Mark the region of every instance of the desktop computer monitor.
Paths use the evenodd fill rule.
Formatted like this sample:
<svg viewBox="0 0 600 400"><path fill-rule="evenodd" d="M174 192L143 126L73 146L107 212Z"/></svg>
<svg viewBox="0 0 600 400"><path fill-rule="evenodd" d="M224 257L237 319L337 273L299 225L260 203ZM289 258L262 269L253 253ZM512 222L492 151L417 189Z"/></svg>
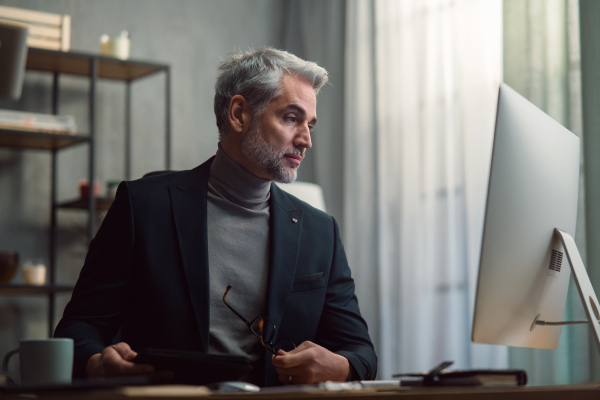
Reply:
<svg viewBox="0 0 600 400"><path fill-rule="evenodd" d="M561 331L561 326L537 326L536 320L563 321L571 269L560 237L555 228L574 237L577 215L580 157L580 139L544 113L507 85L501 84L499 91L496 122L474 312L472 334L472 342L534 348L553 349L557 347Z"/></svg>

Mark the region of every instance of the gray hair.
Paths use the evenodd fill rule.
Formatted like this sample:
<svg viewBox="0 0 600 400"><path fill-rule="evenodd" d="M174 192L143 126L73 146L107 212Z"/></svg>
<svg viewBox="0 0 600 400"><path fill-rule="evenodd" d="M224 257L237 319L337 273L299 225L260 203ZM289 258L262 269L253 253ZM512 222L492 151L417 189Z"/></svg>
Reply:
<svg viewBox="0 0 600 400"><path fill-rule="evenodd" d="M220 64L218 68L220 72L215 86L214 109L216 120L220 135L223 135L228 125L228 109L231 98L236 95L244 96L249 105L254 117L262 115L269 102L282 93L280 82L284 74L299 76L311 84L316 94L328 81L328 74L326 70L313 62L303 60L288 52L267 47L256 50L234 54Z"/></svg>

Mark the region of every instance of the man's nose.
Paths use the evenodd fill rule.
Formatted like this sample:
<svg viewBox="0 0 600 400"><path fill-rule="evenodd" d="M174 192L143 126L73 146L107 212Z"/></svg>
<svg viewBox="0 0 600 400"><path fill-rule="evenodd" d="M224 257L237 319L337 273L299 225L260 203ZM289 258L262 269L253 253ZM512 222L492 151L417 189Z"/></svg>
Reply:
<svg viewBox="0 0 600 400"><path fill-rule="evenodd" d="M301 132L298 134L296 144L298 146L309 149L312 147L311 133L310 129L307 125L302 127Z"/></svg>

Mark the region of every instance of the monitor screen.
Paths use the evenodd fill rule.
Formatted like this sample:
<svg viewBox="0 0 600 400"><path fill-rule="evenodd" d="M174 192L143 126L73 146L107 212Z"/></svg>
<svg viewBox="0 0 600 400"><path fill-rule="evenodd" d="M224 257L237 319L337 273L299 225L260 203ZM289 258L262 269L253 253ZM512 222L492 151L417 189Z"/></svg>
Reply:
<svg viewBox="0 0 600 400"><path fill-rule="evenodd" d="M499 91L495 130L474 312L472 336L473 342L535 348L554 349L558 346L561 326L537 326L534 320L563 321L570 274L570 268L558 236L554 234L555 227L574 237L577 213L580 157L579 138L543 112L507 85L501 84Z"/></svg>

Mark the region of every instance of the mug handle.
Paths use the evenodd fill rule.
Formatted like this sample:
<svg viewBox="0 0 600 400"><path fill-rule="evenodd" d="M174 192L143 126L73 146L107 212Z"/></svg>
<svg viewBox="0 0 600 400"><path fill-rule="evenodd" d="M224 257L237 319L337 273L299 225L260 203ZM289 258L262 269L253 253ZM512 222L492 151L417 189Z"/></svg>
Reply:
<svg viewBox="0 0 600 400"><path fill-rule="evenodd" d="M12 382L12 378L9 376L8 371L8 367L10 358L14 355L18 353L19 353L19 348L12 350L6 354L3 360L2 365L2 372L5 373L9 380L9 382Z"/></svg>

